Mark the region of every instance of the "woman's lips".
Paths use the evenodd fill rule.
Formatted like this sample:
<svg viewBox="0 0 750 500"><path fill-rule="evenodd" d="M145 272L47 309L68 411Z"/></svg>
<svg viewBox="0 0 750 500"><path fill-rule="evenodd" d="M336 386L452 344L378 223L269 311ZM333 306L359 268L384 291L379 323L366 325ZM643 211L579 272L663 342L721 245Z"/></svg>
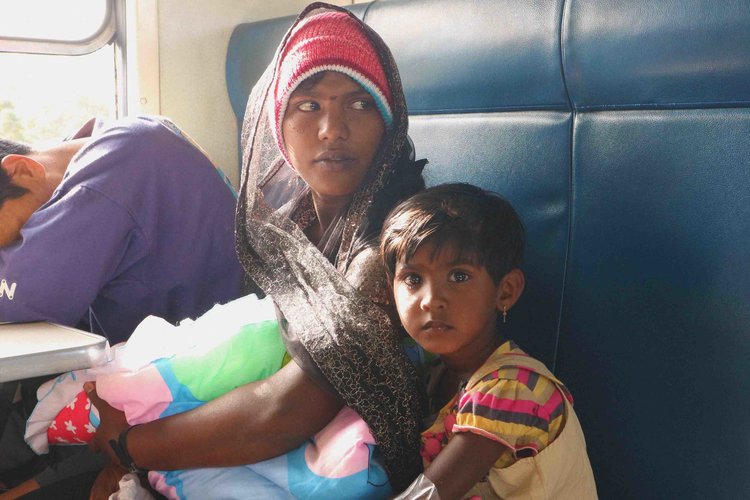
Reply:
<svg viewBox="0 0 750 500"><path fill-rule="evenodd" d="M345 170L354 165L354 160L350 159L343 159L339 160L319 160L314 163L317 167L333 171Z"/></svg>
<svg viewBox="0 0 750 500"><path fill-rule="evenodd" d="M344 169L354 164L356 160L353 156L345 152L340 152L331 151L320 154L313 161L317 166L335 170L340 169Z"/></svg>
<svg viewBox="0 0 750 500"><path fill-rule="evenodd" d="M352 159L353 157L352 155L342 151L341 152L329 151L324 153L319 154L315 159L317 161L329 160L333 160Z"/></svg>

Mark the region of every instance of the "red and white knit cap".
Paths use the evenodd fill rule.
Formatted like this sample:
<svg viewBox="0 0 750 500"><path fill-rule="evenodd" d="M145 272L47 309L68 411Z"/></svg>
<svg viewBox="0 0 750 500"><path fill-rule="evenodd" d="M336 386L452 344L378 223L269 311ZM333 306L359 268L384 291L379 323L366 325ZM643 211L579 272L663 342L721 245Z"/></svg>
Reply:
<svg viewBox="0 0 750 500"><path fill-rule="evenodd" d="M304 80L318 73L326 71L336 71L350 77L372 96L387 128L393 124L392 97L380 59L371 43L363 31L359 21L344 12L329 11L305 18L294 28L280 56L273 88L273 99L271 113L273 132L279 148L288 160L281 131L281 124L287 108L289 97Z"/></svg>

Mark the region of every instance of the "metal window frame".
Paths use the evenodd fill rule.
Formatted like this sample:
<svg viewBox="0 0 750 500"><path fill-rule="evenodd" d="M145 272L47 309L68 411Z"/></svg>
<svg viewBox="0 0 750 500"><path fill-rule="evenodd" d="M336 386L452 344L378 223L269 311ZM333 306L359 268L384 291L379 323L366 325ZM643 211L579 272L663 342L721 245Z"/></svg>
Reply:
<svg viewBox="0 0 750 500"><path fill-rule="evenodd" d="M101 25L91 36L80 40L58 40L0 36L0 52L58 55L84 55L94 52L112 41L117 31L117 20L115 15L114 0L106 0L105 16Z"/></svg>

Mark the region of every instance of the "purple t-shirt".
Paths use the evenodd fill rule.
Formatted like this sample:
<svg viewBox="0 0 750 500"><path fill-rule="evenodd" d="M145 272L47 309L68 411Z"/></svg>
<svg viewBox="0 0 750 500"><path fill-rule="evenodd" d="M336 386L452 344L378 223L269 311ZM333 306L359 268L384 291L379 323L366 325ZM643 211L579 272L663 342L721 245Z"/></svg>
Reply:
<svg viewBox="0 0 750 500"><path fill-rule="evenodd" d="M21 240L0 250L0 321L25 321L44 320L81 327L105 335L114 343L125 339L146 315L156 315L173 322L198 316L217 303L223 303L240 296L243 273L234 249L234 228L235 196L223 177L204 154L171 125L154 116L118 120L94 131L92 138L73 158L60 185L50 200L32 215L21 231Z"/></svg>

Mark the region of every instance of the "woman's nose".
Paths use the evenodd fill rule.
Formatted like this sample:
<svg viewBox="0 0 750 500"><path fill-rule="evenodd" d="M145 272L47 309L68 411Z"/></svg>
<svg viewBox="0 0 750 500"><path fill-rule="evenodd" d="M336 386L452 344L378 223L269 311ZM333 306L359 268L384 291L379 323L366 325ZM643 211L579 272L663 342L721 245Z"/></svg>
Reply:
<svg viewBox="0 0 750 500"><path fill-rule="evenodd" d="M319 139L325 141L335 141L340 139L344 140L348 138L349 132L349 128L344 111L336 108L328 110L321 115L319 130Z"/></svg>

